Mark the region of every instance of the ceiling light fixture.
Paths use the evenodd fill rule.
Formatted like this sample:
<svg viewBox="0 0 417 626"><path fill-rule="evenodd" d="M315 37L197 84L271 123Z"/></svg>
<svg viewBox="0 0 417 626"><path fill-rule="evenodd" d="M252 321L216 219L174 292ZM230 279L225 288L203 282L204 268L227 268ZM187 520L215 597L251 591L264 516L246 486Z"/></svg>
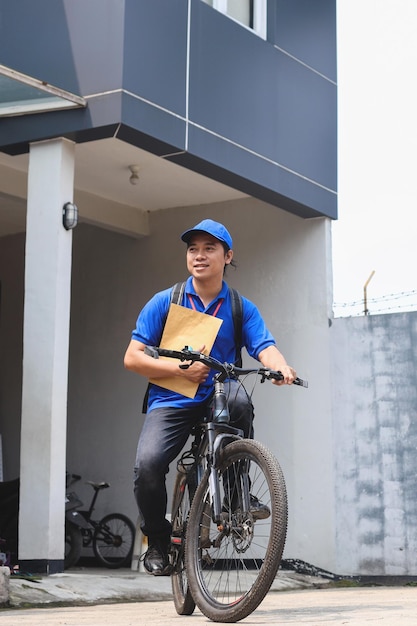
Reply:
<svg viewBox="0 0 417 626"><path fill-rule="evenodd" d="M137 165L131 165L130 164L129 169L131 173L129 180L132 185L134 185L138 184L139 180L139 166Z"/></svg>

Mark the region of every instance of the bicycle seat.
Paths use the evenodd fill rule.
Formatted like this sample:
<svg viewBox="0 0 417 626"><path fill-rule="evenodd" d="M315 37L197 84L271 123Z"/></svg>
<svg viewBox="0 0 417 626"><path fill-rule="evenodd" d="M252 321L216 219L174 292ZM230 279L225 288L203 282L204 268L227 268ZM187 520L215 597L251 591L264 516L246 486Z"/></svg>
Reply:
<svg viewBox="0 0 417 626"><path fill-rule="evenodd" d="M90 484L94 489L98 490L110 487L109 483L105 482L96 483L91 481L86 481L86 484Z"/></svg>

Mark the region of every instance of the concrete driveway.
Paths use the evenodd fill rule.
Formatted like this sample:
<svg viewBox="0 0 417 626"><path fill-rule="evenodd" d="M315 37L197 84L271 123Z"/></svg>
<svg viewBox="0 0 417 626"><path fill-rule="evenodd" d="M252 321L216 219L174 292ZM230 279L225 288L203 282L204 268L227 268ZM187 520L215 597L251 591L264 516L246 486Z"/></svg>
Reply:
<svg viewBox="0 0 417 626"><path fill-rule="evenodd" d="M270 592L261 605L255 612L240 623L245 624L275 624L281 626L372 626L417 626L417 587L406 586L402 587L367 587L315 589L277 592ZM197 609L192 617L178 616L171 601L164 601L103 604L92 606L81 606L17 609L12 610L6 609L0 610L0 626L115 626L149 626L168 626L183 625L186 621L189 626L211 623Z"/></svg>

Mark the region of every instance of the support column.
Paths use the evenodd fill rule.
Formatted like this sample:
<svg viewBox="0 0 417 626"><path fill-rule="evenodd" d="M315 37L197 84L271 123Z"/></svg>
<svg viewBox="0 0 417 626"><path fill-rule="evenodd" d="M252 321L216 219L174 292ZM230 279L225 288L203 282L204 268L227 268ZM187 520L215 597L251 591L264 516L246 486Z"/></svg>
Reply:
<svg viewBox="0 0 417 626"><path fill-rule="evenodd" d="M62 138L30 145L25 264L25 282L21 443L20 478L19 547L18 559L23 570L48 574L63 571L65 544L64 537L67 393L72 245L72 231L65 231L62 222L62 211L64 203L73 201L74 165L74 144Z"/></svg>

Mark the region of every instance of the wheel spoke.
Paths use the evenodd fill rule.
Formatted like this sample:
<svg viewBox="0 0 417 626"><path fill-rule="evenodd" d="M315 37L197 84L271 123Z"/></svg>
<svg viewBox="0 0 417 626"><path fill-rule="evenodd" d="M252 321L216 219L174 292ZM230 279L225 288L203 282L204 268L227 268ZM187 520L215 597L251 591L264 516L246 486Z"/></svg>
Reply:
<svg viewBox="0 0 417 626"><path fill-rule="evenodd" d="M94 534L93 541L93 548L95 555L106 567L113 568L123 567L129 564L133 548L135 533L135 529L133 524L130 519L121 514L110 514L102 519Z"/></svg>
<svg viewBox="0 0 417 626"><path fill-rule="evenodd" d="M252 440L243 440L232 443L224 448L219 475L219 485L224 512L219 523L214 523L211 511L209 484L207 480L199 486L191 510L187 533L186 562L192 594L201 611L213 621L235 621L249 615L260 603L269 589L278 569L285 541L287 518L287 507L285 485L282 473L273 455L262 445Z"/></svg>

